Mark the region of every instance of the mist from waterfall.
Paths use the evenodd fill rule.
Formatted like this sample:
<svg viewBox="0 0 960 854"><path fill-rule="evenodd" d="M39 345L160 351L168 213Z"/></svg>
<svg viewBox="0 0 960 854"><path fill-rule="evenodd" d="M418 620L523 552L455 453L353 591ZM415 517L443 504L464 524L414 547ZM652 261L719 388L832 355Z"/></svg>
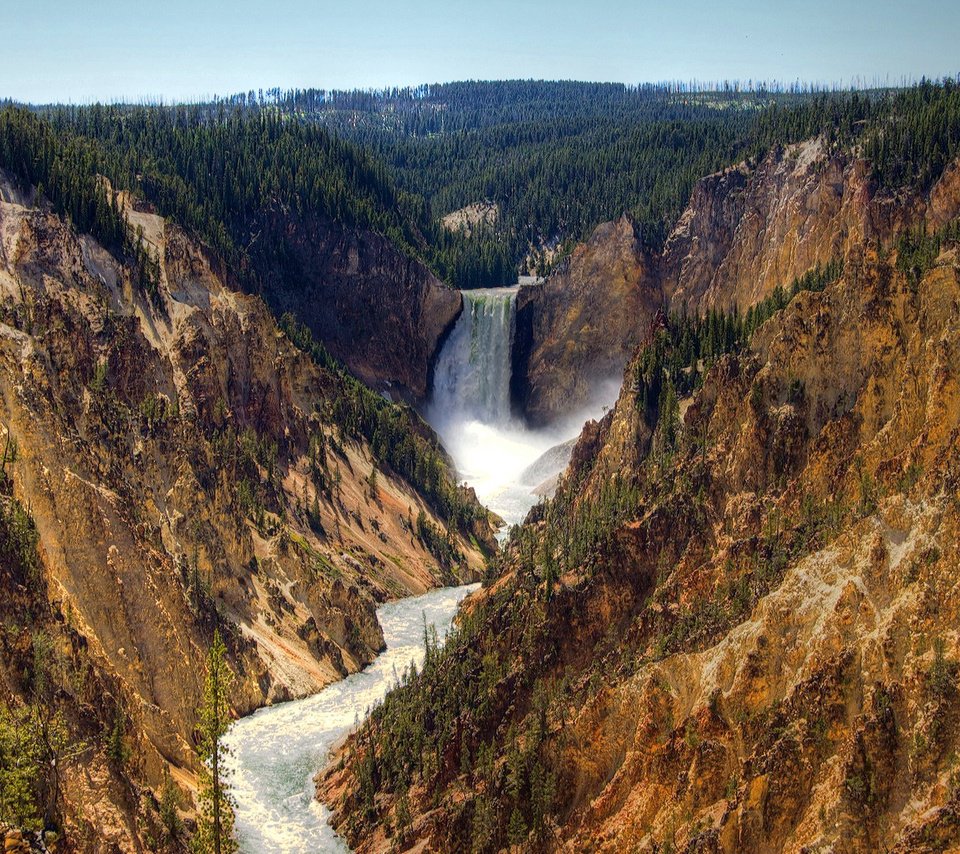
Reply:
<svg viewBox="0 0 960 854"><path fill-rule="evenodd" d="M545 459L556 461L552 466L539 461L548 450L576 436L586 418L599 416L602 405L547 429L531 430L512 413L510 390L516 297L519 286L463 291L464 307L436 362L432 397L424 415L438 433L457 468L459 478L474 488L481 501L511 525L521 522L538 497L533 491L542 481L564 469L569 453L555 452ZM536 463L534 477L527 471Z"/></svg>

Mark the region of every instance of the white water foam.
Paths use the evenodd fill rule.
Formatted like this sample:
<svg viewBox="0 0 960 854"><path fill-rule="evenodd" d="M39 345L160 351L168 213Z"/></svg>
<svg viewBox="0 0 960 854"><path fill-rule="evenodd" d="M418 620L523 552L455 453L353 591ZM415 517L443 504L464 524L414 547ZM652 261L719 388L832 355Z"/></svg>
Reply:
<svg viewBox="0 0 960 854"><path fill-rule="evenodd" d="M436 626L440 638L446 635L461 600L480 585L441 589L381 606L377 612L388 648L366 669L330 686L312 697L265 708L234 723L224 740L231 753L228 763L229 781L237 804L236 822L241 851L247 854L306 854L310 852L345 852L350 851L327 823L329 811L314 799L313 777L326 761L331 748L379 702L412 660L419 668L424 658L423 622Z"/></svg>

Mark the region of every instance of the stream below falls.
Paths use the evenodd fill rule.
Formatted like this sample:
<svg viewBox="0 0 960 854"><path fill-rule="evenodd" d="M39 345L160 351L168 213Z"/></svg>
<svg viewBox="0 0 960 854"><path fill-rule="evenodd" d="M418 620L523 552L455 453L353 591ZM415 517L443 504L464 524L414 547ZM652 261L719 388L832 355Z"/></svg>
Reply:
<svg viewBox="0 0 960 854"><path fill-rule="evenodd" d="M264 708L234 723L224 739L231 753L229 760L229 781L236 804L236 825L242 854L297 854L350 851L327 823L329 811L314 799L313 775L322 768L332 747L358 723L372 706L381 700L412 660L420 667L424 657L423 622L435 626L441 639L448 631L461 600L480 585L443 588L383 605L377 611L387 648L368 668L333 684L309 698Z"/></svg>
<svg viewBox="0 0 960 854"><path fill-rule="evenodd" d="M423 658L423 617L445 635L463 598L478 585L437 590L382 606L377 612L388 648L366 670L333 684L313 697L265 708L233 724L226 738L230 751L231 786L236 802L236 825L243 854L289 854L350 851L327 823L329 811L314 799L313 775L323 766L332 747L364 718L370 708L381 700L412 659L419 667ZM509 525L519 524L541 494L549 494L551 480L567 466L573 441L587 417L597 417L616 398L619 377L603 388L603 398L584 411L546 429L530 430L513 411L510 390L517 287L463 291L464 309L438 357L431 400L424 412L456 465L458 478L476 489L479 499L507 523L498 535L505 538Z"/></svg>

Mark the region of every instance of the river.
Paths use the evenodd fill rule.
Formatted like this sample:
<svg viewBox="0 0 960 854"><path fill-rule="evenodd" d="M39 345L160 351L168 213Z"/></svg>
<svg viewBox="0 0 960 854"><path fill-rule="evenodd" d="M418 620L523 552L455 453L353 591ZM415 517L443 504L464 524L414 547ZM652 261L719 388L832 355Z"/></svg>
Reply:
<svg viewBox="0 0 960 854"><path fill-rule="evenodd" d="M264 708L234 723L225 740L231 752L229 783L237 804L236 821L241 850L245 854L304 854L318 852L345 852L349 850L327 823L329 811L314 799L313 777L324 764L332 746L361 720L369 708L379 701L412 660L420 666L423 659L423 620L435 625L441 638L448 631L461 600L479 585L440 589L384 605L377 611L388 649L363 671L331 685L312 697Z"/></svg>
<svg viewBox="0 0 960 854"><path fill-rule="evenodd" d="M236 820L243 854L291 854L348 850L327 824L328 810L314 799L313 775L324 765L331 747L363 718L413 659L419 665L424 655L422 615L445 635L462 598L475 586L442 589L385 605L377 611L388 649L367 668L309 698L262 709L232 725L226 740L232 752L230 784L237 803ZM475 488L479 499L510 525L519 523L538 498L533 489L565 467L570 453L570 439L578 434L585 418L599 416L599 406L550 429L530 430L511 409L510 386L517 287L464 291L464 310L438 357L431 402L423 414L437 431L457 467L458 477Z"/></svg>

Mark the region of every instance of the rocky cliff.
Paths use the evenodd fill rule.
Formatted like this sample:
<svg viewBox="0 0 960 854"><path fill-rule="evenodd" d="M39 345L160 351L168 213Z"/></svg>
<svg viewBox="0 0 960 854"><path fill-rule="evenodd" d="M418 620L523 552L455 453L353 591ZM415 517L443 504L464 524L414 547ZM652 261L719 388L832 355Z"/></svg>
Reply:
<svg viewBox="0 0 960 854"><path fill-rule="evenodd" d="M311 692L367 664L383 645L374 607L386 598L420 592L445 581L475 578L484 561L476 542L492 542L482 510L450 482L431 433L409 410L390 405L332 367L321 365L281 333L262 300L229 290L206 252L181 231L128 199L121 200L131 225L141 230L148 263L135 269L74 230L4 178L0 198L0 443L17 450L15 463L5 456L5 507L26 508L22 529L37 533L21 550L37 568L29 586L13 577L0 598L18 615L1 629L7 650L0 696L13 709L34 694L20 668L42 635L66 663L53 677L51 705L65 709L71 741L87 745L63 766L61 818L69 845L83 850L141 850L157 827L157 793L169 770L188 789L196 763L191 742L205 654L215 626L225 634L236 679L235 711ZM431 475L430 499L390 465L392 446ZM473 524L447 532L447 512L455 503ZM123 762L106 758L108 732L118 731ZM446 538L423 538L423 529L441 531ZM369 440L379 417L376 448Z"/></svg>
<svg viewBox="0 0 960 854"><path fill-rule="evenodd" d="M619 382L623 367L637 343L649 334L655 314L662 308L662 298L649 260L637 238L632 221L626 216L615 222L599 226L587 243L577 247L563 268L540 285L521 286L517 296L512 397L522 403L528 419L537 425L598 400L612 379Z"/></svg>
<svg viewBox="0 0 960 854"><path fill-rule="evenodd" d="M337 810L335 821L359 851L416 850L675 851L945 851L960 846L960 788L955 755L960 744L957 546L960 529L960 265L955 228L951 237L932 242L921 266L868 240L847 247L843 275L819 292L802 291L755 332L746 348L718 358L693 396L675 408L651 405L640 379L656 342L637 350L615 410L585 430L555 500L534 512L509 545L498 576L476 597L448 651L396 693L354 740L343 770L330 769L319 791ZM429 696L432 709L426 718L415 711Z"/></svg>
<svg viewBox="0 0 960 854"><path fill-rule="evenodd" d="M840 152L830 152L820 139L774 150L753 169L743 164L702 179L695 187L689 204L668 239L659 262L664 294L674 304L685 304L692 309L747 307L766 297L776 288L866 242L885 242L924 213L924 201L911 193L879 193L868 162Z"/></svg>
<svg viewBox="0 0 960 854"><path fill-rule="evenodd" d="M929 599L932 590L953 590L958 509L952 495L958 460L958 371L953 330L960 271L952 248L918 284L910 284L874 255L849 259L849 275L821 295L803 294L756 335L750 355L719 363L687 411L682 430L693 441L686 462L655 466L672 480L661 500L642 504L640 513L613 533L599 566L612 559L635 569L628 584L645 603L637 614L616 573L598 584L598 594L639 658L622 669L623 683L601 687L577 713L558 766L572 772L578 796L569 807L571 844L615 851L626 842L688 850L939 850L960 840L951 754L959 732L946 710L957 694L956 614ZM634 427L636 403L628 390L606 427L605 437L581 488L598 495L619 459L651 441ZM690 510L681 509L692 488L702 496Z"/></svg>
<svg viewBox="0 0 960 854"><path fill-rule="evenodd" d="M390 393L393 398L422 403L429 393L433 364L442 341L463 308L460 293L439 281L423 263L400 252L387 238L369 231L348 229L334 222L309 218L302 221L283 215L265 224L265 232L282 231L282 239L265 242L287 247L288 256L265 265L264 288L276 313L292 312L355 374L377 390Z"/></svg>
<svg viewBox="0 0 960 854"><path fill-rule="evenodd" d="M665 306L700 314L711 308L745 309L819 265L824 265L866 242L888 243L908 225L925 220L934 229L951 220L960 208L960 168L949 167L929 194L879 191L869 163L841 151L833 151L818 139L776 149L755 165L743 163L700 180L661 252L653 257L640 251L624 220L600 226L587 244L577 248L568 264L540 286L523 287L518 297L519 348L514 371L517 397L530 420L539 423L579 409L588 401L593 378L600 375L618 374L636 345L645 338L657 310Z"/></svg>

